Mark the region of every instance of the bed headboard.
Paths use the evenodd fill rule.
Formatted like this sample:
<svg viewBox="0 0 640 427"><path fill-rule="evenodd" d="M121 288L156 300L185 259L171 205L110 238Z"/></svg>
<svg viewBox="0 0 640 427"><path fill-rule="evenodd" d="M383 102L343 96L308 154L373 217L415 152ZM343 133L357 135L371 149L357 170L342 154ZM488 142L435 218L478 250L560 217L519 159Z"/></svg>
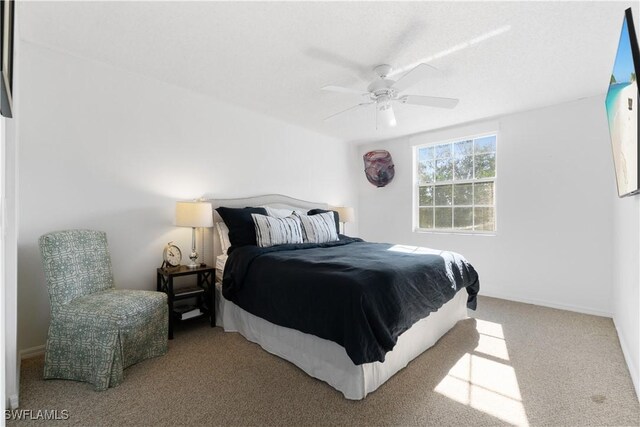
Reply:
<svg viewBox="0 0 640 427"><path fill-rule="evenodd" d="M305 211L316 208L323 209L328 209L329 205L326 203L319 203L302 200L279 194L270 194L244 198L220 199L213 198L202 200L211 203L213 211L214 224L222 220L215 209L221 206L236 208L267 206L284 209L301 210ZM205 229L205 239L204 237L206 264L215 266L215 260L222 252L216 228L211 228Z"/></svg>

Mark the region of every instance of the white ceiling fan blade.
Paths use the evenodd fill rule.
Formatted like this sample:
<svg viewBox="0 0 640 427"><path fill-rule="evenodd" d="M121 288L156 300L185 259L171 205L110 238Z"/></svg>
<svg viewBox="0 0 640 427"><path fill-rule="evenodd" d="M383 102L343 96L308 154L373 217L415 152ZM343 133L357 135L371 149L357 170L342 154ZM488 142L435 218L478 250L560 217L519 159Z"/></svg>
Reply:
<svg viewBox="0 0 640 427"><path fill-rule="evenodd" d="M382 127L396 127L397 123L393 109L390 103L384 103L382 104L378 104L377 109L376 128L379 128L378 124L382 125Z"/></svg>
<svg viewBox="0 0 640 427"><path fill-rule="evenodd" d="M427 106L439 108L445 108L452 109L459 103L459 99L428 96L410 95L406 95L400 98L401 102L408 104L417 105Z"/></svg>
<svg viewBox="0 0 640 427"><path fill-rule="evenodd" d="M423 20L417 19L408 24L401 32L397 33L397 37L391 42L387 49L385 54L382 54L379 58L382 60L378 63L385 63L393 64L398 62L398 60L407 49L416 43L416 41L421 39L423 34L428 27Z"/></svg>
<svg viewBox="0 0 640 427"><path fill-rule="evenodd" d="M325 121L342 114L359 108L365 106L373 104L373 102L368 102L364 103L361 103L357 105L351 107L347 109L333 114L329 116L324 119Z"/></svg>
<svg viewBox="0 0 640 427"><path fill-rule="evenodd" d="M340 86L330 85L320 88L325 91L353 94L364 95L368 95L368 92L365 92L361 90L353 89Z"/></svg>
<svg viewBox="0 0 640 427"><path fill-rule="evenodd" d="M371 78L371 74L369 69L350 59L337 53L318 48L312 47L305 51L305 54L313 59L321 61L332 66L338 67L348 71L360 80L367 81Z"/></svg>
<svg viewBox="0 0 640 427"><path fill-rule="evenodd" d="M425 79L439 71L437 69L427 64L421 63L409 71L396 82L393 87L399 92L403 91Z"/></svg>

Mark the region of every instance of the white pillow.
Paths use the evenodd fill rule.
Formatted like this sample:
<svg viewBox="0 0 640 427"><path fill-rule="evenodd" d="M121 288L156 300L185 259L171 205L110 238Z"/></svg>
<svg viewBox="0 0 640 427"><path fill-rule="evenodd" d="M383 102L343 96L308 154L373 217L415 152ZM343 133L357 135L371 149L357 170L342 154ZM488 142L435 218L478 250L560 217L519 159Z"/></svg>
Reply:
<svg viewBox="0 0 640 427"><path fill-rule="evenodd" d="M288 244L303 243L302 230L299 218L293 215L285 218L275 218L268 216L257 214L251 214L255 226L257 247L267 247L284 244Z"/></svg>
<svg viewBox="0 0 640 427"><path fill-rule="evenodd" d="M312 215L298 215L302 225L303 239L305 243L325 243L339 240L335 225L335 219L333 211L320 214Z"/></svg>
<svg viewBox="0 0 640 427"><path fill-rule="evenodd" d="M229 229L223 221L221 221L216 223L216 228L219 236L220 242L221 247L224 255L226 255L228 250L231 245L229 238Z"/></svg>
<svg viewBox="0 0 640 427"><path fill-rule="evenodd" d="M284 209L274 208L266 206L262 206L266 211L268 216L276 218L285 218L290 216L293 212L291 209Z"/></svg>

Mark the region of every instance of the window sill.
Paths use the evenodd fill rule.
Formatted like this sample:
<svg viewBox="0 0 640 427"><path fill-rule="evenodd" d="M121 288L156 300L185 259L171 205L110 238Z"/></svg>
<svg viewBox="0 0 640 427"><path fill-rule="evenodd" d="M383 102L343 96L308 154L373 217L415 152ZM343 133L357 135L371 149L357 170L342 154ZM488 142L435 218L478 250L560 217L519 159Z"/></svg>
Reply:
<svg viewBox="0 0 640 427"><path fill-rule="evenodd" d="M497 231L488 231L484 232L480 231L472 231L472 232L464 230L440 230L418 229L414 229L412 232L422 234L443 234L452 235L475 236L488 236L493 237L497 236Z"/></svg>

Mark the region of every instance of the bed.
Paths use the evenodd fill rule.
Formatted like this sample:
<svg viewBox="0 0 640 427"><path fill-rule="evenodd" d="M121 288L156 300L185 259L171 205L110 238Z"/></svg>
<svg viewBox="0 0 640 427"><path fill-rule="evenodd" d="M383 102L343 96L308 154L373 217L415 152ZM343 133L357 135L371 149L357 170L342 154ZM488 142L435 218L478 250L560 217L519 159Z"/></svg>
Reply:
<svg viewBox="0 0 640 427"><path fill-rule="evenodd" d="M340 392L348 399L363 399L419 355L434 344L459 321L467 317L467 307L470 297L464 290L456 292L454 296L427 316L416 321L401 330L390 350L371 349L361 351L351 342L322 338L324 332L314 333L300 332L306 328L281 326L288 323L279 320L271 322L253 313L259 312L252 307L245 309L239 306L247 307L245 302L231 295L226 277L227 287L224 292L231 298L224 298L221 281L216 280L216 324L228 332L238 332L250 341L258 344L265 350L294 364L311 376L327 383ZM281 195L268 195L255 197L234 199L208 199L214 209L214 222L223 221L214 208L222 206L233 208L243 208L247 206L267 206L278 209L287 209L305 212L311 209L328 209L328 204L304 201ZM214 231L209 240L218 272L224 272L227 256L222 254L218 234ZM343 247L326 249L333 251L367 251L366 242L345 239L334 244ZM431 250L401 246L387 247L388 251L403 253L435 253ZM309 256L313 251L322 252L324 248L294 252L287 249L281 253ZM253 252L259 251L256 259L261 260L267 257L256 248ZM238 268L240 261L234 260L232 268ZM234 258L247 257L238 251ZM276 250L267 256L276 256L280 254ZM247 266L253 262L253 258L248 257ZM335 314L339 314L345 308L338 308ZM259 268L260 263L256 262L252 268Z"/></svg>

